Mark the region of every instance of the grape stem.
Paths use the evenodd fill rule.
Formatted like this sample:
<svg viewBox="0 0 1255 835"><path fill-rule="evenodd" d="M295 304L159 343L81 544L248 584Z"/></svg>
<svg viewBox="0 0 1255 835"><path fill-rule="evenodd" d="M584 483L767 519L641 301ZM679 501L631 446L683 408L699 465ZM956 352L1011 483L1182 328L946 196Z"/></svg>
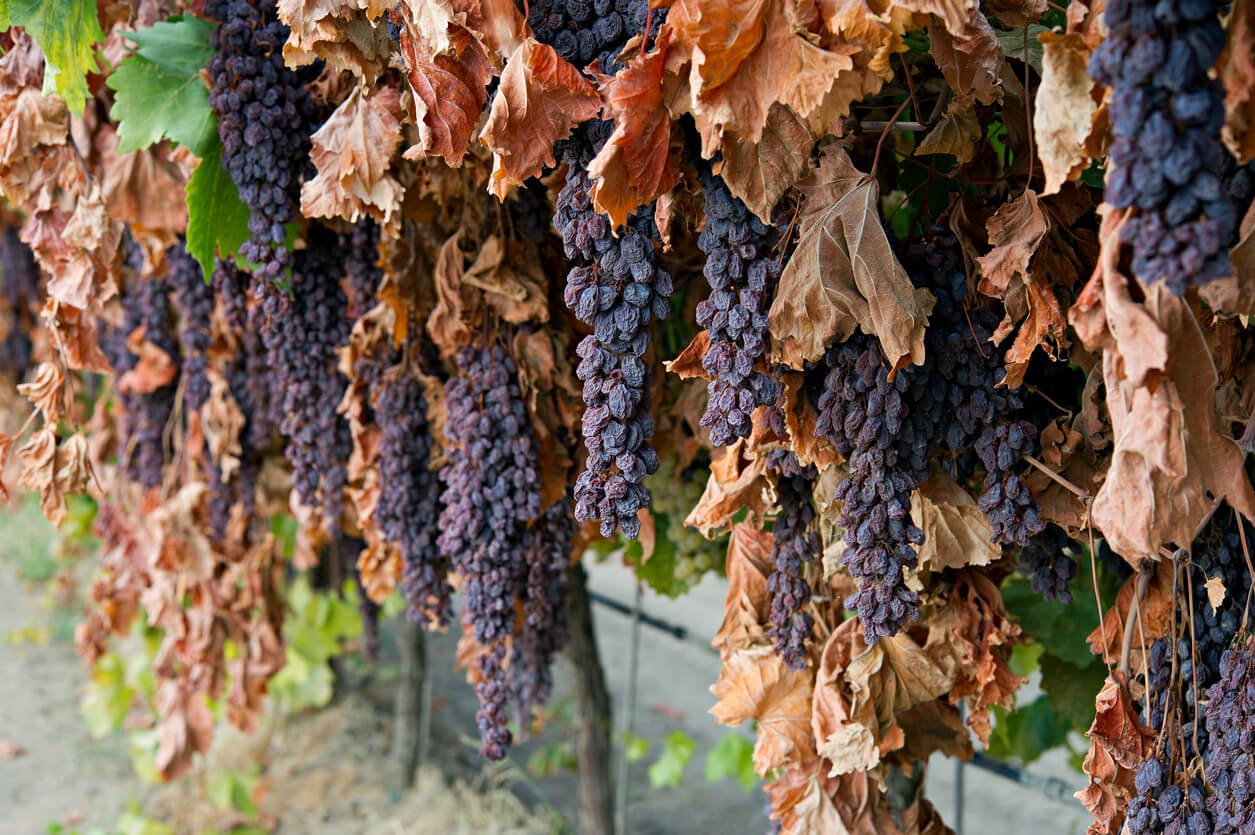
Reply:
<svg viewBox="0 0 1255 835"><path fill-rule="evenodd" d="M1087 503L1092 500L1092 496L1078 486L1032 455L1025 455L1024 460L1045 474L1054 481L1075 495L1083 502Z"/></svg>

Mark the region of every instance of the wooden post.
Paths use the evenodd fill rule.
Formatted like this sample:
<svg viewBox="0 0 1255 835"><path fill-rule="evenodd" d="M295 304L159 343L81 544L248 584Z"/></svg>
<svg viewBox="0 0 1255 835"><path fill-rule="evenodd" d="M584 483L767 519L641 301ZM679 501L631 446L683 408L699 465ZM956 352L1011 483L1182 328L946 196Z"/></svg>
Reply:
<svg viewBox="0 0 1255 835"><path fill-rule="evenodd" d="M422 694L427 662L424 630L403 615L399 618L396 631L400 661L400 669L395 698L393 740L391 757L394 787L400 792L412 786L419 761L424 709Z"/></svg>
<svg viewBox="0 0 1255 835"><path fill-rule="evenodd" d="M568 596L570 637L566 652L574 668L578 719L576 752L579 771L580 798L578 830L585 835L614 835L611 769L611 703L595 637L591 604L587 589L587 575L582 565L578 563L571 567Z"/></svg>

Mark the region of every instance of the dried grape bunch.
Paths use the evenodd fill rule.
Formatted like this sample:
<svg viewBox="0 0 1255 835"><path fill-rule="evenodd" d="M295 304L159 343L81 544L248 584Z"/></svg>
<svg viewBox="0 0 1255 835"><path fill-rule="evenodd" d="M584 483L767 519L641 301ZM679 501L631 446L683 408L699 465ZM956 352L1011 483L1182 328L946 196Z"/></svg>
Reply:
<svg viewBox="0 0 1255 835"><path fill-rule="evenodd" d="M556 224L572 267L567 279L565 302L578 319L594 329L579 342L577 376L583 383L584 412L582 430L588 457L575 485L575 517L580 523L599 518L601 534L608 538L620 529L627 538L636 538L641 527L636 512L650 503L643 480L658 469L658 458L650 442L654 427L649 411L649 369L643 357L649 344L649 322L667 317L672 286L671 275L658 264L651 237L632 225L615 237L608 221L591 206L589 177L582 169L572 166L557 200Z"/></svg>
<svg viewBox="0 0 1255 835"><path fill-rule="evenodd" d="M1019 551L1019 563L1021 572L1028 576L1033 590L1047 600L1058 600L1066 604L1072 601L1069 584L1077 572L1077 562L1068 551L1079 552L1079 545L1058 526L1049 523L1043 530L1031 537Z"/></svg>
<svg viewBox="0 0 1255 835"><path fill-rule="evenodd" d="M1239 220L1237 208L1224 183L1235 162L1219 137L1225 117L1223 84L1209 74L1224 49L1225 35L1219 19L1225 4L1212 0L1171 3L1142 0L1113 0L1104 9L1107 39L1095 50L1088 65L1091 76L1114 89L1109 99L1112 136L1104 199L1114 207L1134 211L1121 229L1121 240L1132 248L1132 274L1145 283L1161 281L1175 294L1233 273L1227 250Z"/></svg>
<svg viewBox="0 0 1255 835"><path fill-rule="evenodd" d="M179 317L179 345L182 358L182 373L185 403L189 411L198 411L210 395L210 383L207 373L209 360L208 353L212 340L211 323L214 307L214 290L205 280L198 264L182 243L167 249L168 280L173 291L173 302Z"/></svg>
<svg viewBox="0 0 1255 835"><path fill-rule="evenodd" d="M813 568L821 554L821 541L814 524L816 516L812 498L818 474L814 465L802 466L793 451L775 450L769 453L769 466L774 472L777 487L779 511L774 523L771 555L774 568L766 583L771 601L768 635L773 639L776 652L791 669L804 669L808 663L807 645L813 626L813 617L807 610L812 591L808 571Z"/></svg>
<svg viewBox="0 0 1255 835"><path fill-rule="evenodd" d="M1216 835L1239 835L1255 831L1255 638L1245 636L1238 639L1222 654L1219 679L1208 691L1205 713L1209 753L1204 773L1207 782L1212 788L1207 810L1212 814Z"/></svg>
<svg viewBox="0 0 1255 835"><path fill-rule="evenodd" d="M290 282L292 297L286 314L270 319L262 330L272 380L271 391L282 395L283 417L279 427L285 441L285 454L293 471L293 487L304 507L319 511L329 533L338 534L352 440L347 420L336 410L348 383L338 369L338 349L348 341L351 324L347 314L347 301L341 285L340 249L336 233L315 224L307 232L307 247L296 252Z"/></svg>
<svg viewBox="0 0 1255 835"><path fill-rule="evenodd" d="M513 641L513 651L510 666L513 693L521 723L526 725L534 710L547 702L553 687L552 662L566 644L569 636L565 599L576 528L569 501L565 499L554 504L541 518L535 531L535 546L528 556L527 574L522 602L522 620Z"/></svg>
<svg viewBox="0 0 1255 835"><path fill-rule="evenodd" d="M614 74L619 67L618 55L632 35L643 30L649 10L648 3L641 0L542 0L532 3L518 3L520 10L526 10L528 23L538 41L551 46L560 56L581 70L595 63L603 74Z"/></svg>
<svg viewBox="0 0 1255 835"><path fill-rule="evenodd" d="M367 218L356 223L348 233L341 233L340 244L344 255L343 264L349 318L355 320L366 314L377 303L377 291L383 278L383 270L378 266L379 254L378 246L380 234L378 224L372 219Z"/></svg>
<svg viewBox="0 0 1255 835"><path fill-rule="evenodd" d="M174 411L178 380L177 374L171 381L150 391L134 390L122 391L119 396L123 410L120 450L122 468L127 477L146 488L155 488L162 483L166 452L166 431ZM140 358L130 350L129 339L141 328L143 339L164 352L178 365L179 359L174 317L170 305L170 284L165 276L138 276L126 285L122 294L124 316L122 326L107 332L102 347L115 374L120 377L137 366Z"/></svg>
<svg viewBox="0 0 1255 835"><path fill-rule="evenodd" d="M708 385L708 405L700 424L710 429L711 444L724 447L736 439L750 436L752 412L759 406L775 405L780 393L779 382L763 366L767 348L768 310L782 267L780 259L772 253L772 232L738 199L734 198L719 175L703 177L706 223L697 243L706 256L703 272L712 292L696 306L697 323L708 331L710 343L702 360L703 368L712 378Z"/></svg>
<svg viewBox="0 0 1255 835"><path fill-rule="evenodd" d="M273 285L293 263L293 255L286 249L287 225L299 217L301 181L309 158L316 108L304 84L321 70L318 63L294 72L285 66L283 52L291 31L278 18L275 0L211 0L204 5L206 16L221 23L210 37L210 45L216 51L207 66L211 89L209 102L218 120L218 132L223 144L222 161L249 210L250 240L241 247L241 255L256 265L255 276ZM282 308L283 296L277 292L266 292L268 315L274 315Z"/></svg>
<svg viewBox="0 0 1255 835"><path fill-rule="evenodd" d="M379 473L379 494L376 507L376 518L382 537L399 548L403 563L401 585L407 604L407 617L423 625L444 626L452 619L452 589L448 581L449 561L437 546L440 505L439 475L431 469L432 439L427 417L427 404L422 381L405 365L397 365L385 374L374 387L373 400L376 423L379 427L377 454Z"/></svg>
<svg viewBox="0 0 1255 835"><path fill-rule="evenodd" d="M516 631L516 601L526 594L529 558L536 544L532 524L540 515L540 496L536 446L519 386L517 368L511 355L497 344L489 347L468 346L457 355L457 375L446 384L448 462L440 474L444 485L438 546L463 579L465 615L484 650L476 661L481 679L475 690L481 702L477 718L485 758L496 760L503 758L513 738L507 726L511 685L505 668L507 639Z"/></svg>
<svg viewBox="0 0 1255 835"><path fill-rule="evenodd" d="M19 383L24 379L32 361L32 345L30 334L35 322L34 310L42 301L40 272L33 253L28 246L21 241L16 227L8 226L0 236L0 293L3 297L4 337L0 344L0 370L7 372Z"/></svg>

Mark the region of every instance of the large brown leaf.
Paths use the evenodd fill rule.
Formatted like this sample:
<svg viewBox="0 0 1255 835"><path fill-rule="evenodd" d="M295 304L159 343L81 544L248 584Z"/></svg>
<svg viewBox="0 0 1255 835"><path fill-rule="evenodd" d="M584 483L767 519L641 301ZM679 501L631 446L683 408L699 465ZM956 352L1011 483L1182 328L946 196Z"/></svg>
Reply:
<svg viewBox="0 0 1255 835"><path fill-rule="evenodd" d="M1077 178L1090 160L1085 148L1093 129L1098 106L1091 93L1094 83L1086 71L1090 51L1081 35L1044 32L1039 36L1043 47L1042 82L1034 98L1035 106L1033 121L1037 152L1045 174L1044 196L1057 193L1064 183Z"/></svg>
<svg viewBox="0 0 1255 835"><path fill-rule="evenodd" d="M636 55L628 65L604 84L602 91L606 104L606 115L614 120L614 131L587 169L594 181L590 194L597 208L608 215L616 228L626 223L629 214L638 207L652 202L675 186L678 180L677 160L671 149L673 128L670 114L663 100L663 78L671 29L664 29L653 52Z"/></svg>
<svg viewBox="0 0 1255 835"><path fill-rule="evenodd" d="M992 104L1002 98L1002 89L998 81L1001 66L1004 60L1003 53L993 29L984 15L977 11L966 18L961 33L952 34L943 21L936 18L927 26L932 55L947 82L960 100L985 105Z"/></svg>
<svg viewBox="0 0 1255 835"><path fill-rule="evenodd" d="M814 745L811 734L810 715L812 675L809 670L794 671L788 668L770 646L736 651L725 660L718 681L710 689L719 702L709 711L720 724L736 727L748 721L757 722L757 741L754 751L754 766L758 774L765 775L792 762L805 760L814 757Z"/></svg>
<svg viewBox="0 0 1255 835"><path fill-rule="evenodd" d="M575 126L597 115L602 105L596 89L576 68L562 58L550 47L530 38L521 44L508 61L480 139L493 153L493 170L488 190L503 200L510 188L554 165L553 147L556 142L569 136Z"/></svg>
<svg viewBox="0 0 1255 835"><path fill-rule="evenodd" d="M935 300L928 291L914 287L894 253L878 215L879 191L876 181L857 170L844 151L834 146L824 156L817 170L798 186L806 200L800 218L800 235L796 250L783 271L770 313L772 359L795 368L820 357L829 343L846 339L858 328L877 337L894 368L904 362L921 363L924 357L924 327Z"/></svg>
<svg viewBox="0 0 1255 835"><path fill-rule="evenodd" d="M1090 780L1089 784L1075 795L1095 819L1088 832L1092 835L1113 835L1121 831L1126 805L1135 793L1133 782L1134 771L1149 753L1155 734L1140 722L1124 674L1117 672L1108 677L1096 700L1096 716L1088 732L1092 744L1084 762L1084 769Z"/></svg>
<svg viewBox="0 0 1255 835"><path fill-rule="evenodd" d="M825 50L808 34L814 18L813 7L788 0L679 0L672 8L667 24L676 31L677 42L691 57L689 79L691 100L688 104L702 136L704 156L711 156L721 146L724 130L733 130L744 140L754 143L761 141L771 108L777 103L786 105L803 118L820 108L842 72L854 68L852 57L859 47L844 43Z"/></svg>
<svg viewBox="0 0 1255 835"><path fill-rule="evenodd" d="M291 29L284 47L284 62L290 67L305 66L320 58L326 60L335 70L347 70L371 84L386 69L391 48L385 27L375 22L389 9L397 4L383 0L277 0L278 18Z"/></svg>
<svg viewBox="0 0 1255 835"><path fill-rule="evenodd" d="M312 137L311 157L318 175L303 185L301 193L301 212L308 217L339 218L354 222L363 216L371 217L390 234L396 235L400 224L399 212L403 189L396 177L390 171L392 159L402 140L400 93L394 88L386 86L371 90L357 86Z"/></svg>
<svg viewBox="0 0 1255 835"><path fill-rule="evenodd" d="M766 475L766 458L750 453L746 439L738 439L735 443L724 449L723 454L711 464L711 474L701 499L685 520L684 524L695 528L708 538L713 538L718 530L731 524L734 516L747 509L750 519L763 518L773 503L772 486Z"/></svg>
<svg viewBox="0 0 1255 835"><path fill-rule="evenodd" d="M740 523L733 526L729 540L726 564L728 588L725 600L723 621L711 643L725 659L737 651L768 644L763 626L767 621L771 604L766 582L772 571L771 551L773 539L770 533L748 523Z"/></svg>
<svg viewBox="0 0 1255 835"><path fill-rule="evenodd" d="M420 159L430 156L442 157L449 165L461 165L487 99L487 85L492 76L492 67L482 44L466 28L456 27L451 31L452 49L434 56L424 40L416 35L410 27L402 27L400 45L412 94L420 141L405 152L406 159Z"/></svg>
<svg viewBox="0 0 1255 835"><path fill-rule="evenodd" d="M772 211L785 193L805 175L810 165L810 153L814 141L806 123L789 108L777 103L769 112L761 140L756 143L741 139L732 132L726 133L723 149L723 166L720 173L732 194L743 201L764 223L770 223Z"/></svg>
<svg viewBox="0 0 1255 835"><path fill-rule="evenodd" d="M924 533L924 542L919 548L919 569L938 573L948 568L987 565L1001 557L1001 548L993 544L991 525L971 495L942 472L935 472L926 484L912 494L911 517Z"/></svg>

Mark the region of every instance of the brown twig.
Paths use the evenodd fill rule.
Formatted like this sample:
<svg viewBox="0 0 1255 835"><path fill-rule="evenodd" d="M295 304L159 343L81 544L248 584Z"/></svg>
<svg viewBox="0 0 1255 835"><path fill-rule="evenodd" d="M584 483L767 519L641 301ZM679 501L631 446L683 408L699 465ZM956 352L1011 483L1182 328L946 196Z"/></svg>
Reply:
<svg viewBox="0 0 1255 835"><path fill-rule="evenodd" d="M1092 496L1075 484L1035 457L1030 455L1025 455L1024 460L1045 474L1061 486L1073 493L1082 501L1087 503L1092 500Z"/></svg>
<svg viewBox="0 0 1255 835"><path fill-rule="evenodd" d="M1140 605L1148 589L1150 581L1157 570L1157 563L1151 560L1144 560L1139 570L1136 593L1131 604L1124 626L1118 670L1123 673L1127 673L1128 669L1134 631L1133 626L1136 620L1140 625Z"/></svg>
<svg viewBox="0 0 1255 835"><path fill-rule="evenodd" d="M910 102L910 98L905 98L891 117L880 137L877 143L869 174L869 178L875 178L878 167L878 163L885 140L891 131L892 126L896 123L906 107Z"/></svg>

